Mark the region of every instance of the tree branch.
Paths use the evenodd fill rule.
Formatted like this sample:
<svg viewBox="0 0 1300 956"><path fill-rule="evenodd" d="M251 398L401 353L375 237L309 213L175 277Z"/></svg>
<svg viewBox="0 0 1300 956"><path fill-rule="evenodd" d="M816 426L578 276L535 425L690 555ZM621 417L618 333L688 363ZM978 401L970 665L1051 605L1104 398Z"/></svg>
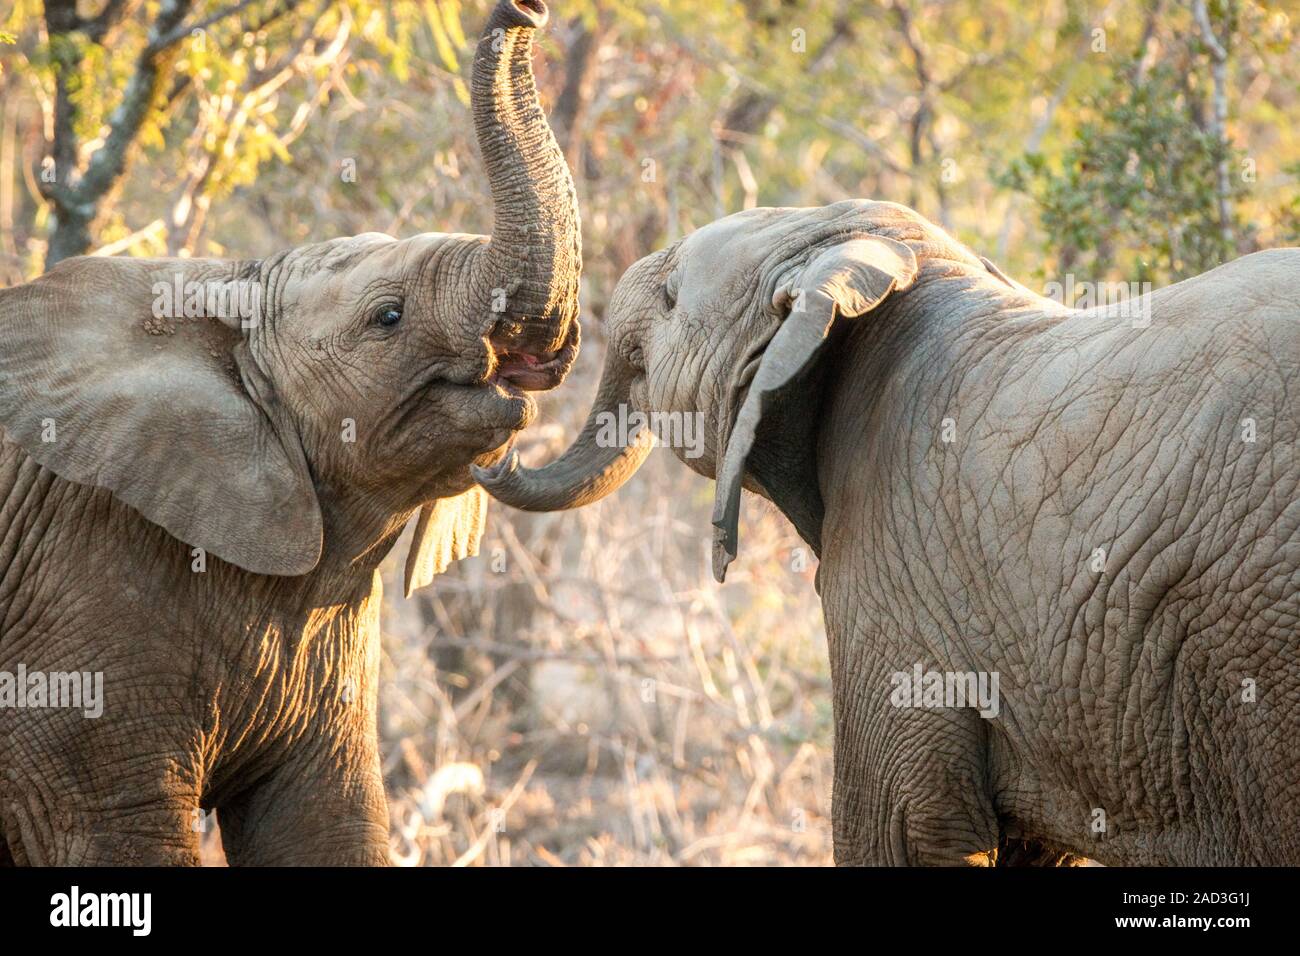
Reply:
<svg viewBox="0 0 1300 956"><path fill-rule="evenodd" d="M54 164L52 177L44 169L39 179L41 195L54 207L54 225L47 256L47 267L67 257L85 252L91 245L90 227L102 199L120 180L126 168L128 152L145 121L158 90L163 58L173 44L162 42L175 32L192 8L193 0L163 0L120 103L107 120L108 133L78 178L77 108L72 95L79 81L87 42L101 43L132 7L132 0L108 0L97 16L83 19L77 12L75 0L47 0L45 7L46 28L55 74L56 94L49 155Z"/></svg>
<svg viewBox="0 0 1300 956"><path fill-rule="evenodd" d="M97 16L83 20L81 29L93 43L103 46L110 32L114 29L123 21L134 5L133 0L107 0L104 7Z"/></svg>
<svg viewBox="0 0 1300 956"><path fill-rule="evenodd" d="M236 16L260 0L241 0L222 9L198 22L187 25L183 24L176 27L158 41L159 50L164 49L197 31L203 31L230 17ZM276 16L282 15L297 6L301 0L284 0Z"/></svg>
<svg viewBox="0 0 1300 956"><path fill-rule="evenodd" d="M191 8L193 0L165 0L150 31L149 41L137 60L135 73L128 82L122 101L108 119L109 132L103 144L92 157L75 191L82 202L98 200L115 184L125 170L127 150L138 134L145 120L158 88L161 58L176 41L164 44L161 39L172 35L176 25L182 21Z"/></svg>

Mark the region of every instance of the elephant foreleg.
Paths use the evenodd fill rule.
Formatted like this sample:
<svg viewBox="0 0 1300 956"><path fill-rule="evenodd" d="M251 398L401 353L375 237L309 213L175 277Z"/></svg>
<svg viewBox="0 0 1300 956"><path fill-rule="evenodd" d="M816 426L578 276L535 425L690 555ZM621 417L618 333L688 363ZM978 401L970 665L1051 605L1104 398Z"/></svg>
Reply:
<svg viewBox="0 0 1300 956"><path fill-rule="evenodd" d="M26 768L38 766L23 760L10 788L0 788L0 865L71 866L160 866L199 865L199 836L194 824L199 810L199 785L193 772L174 772L187 763L183 752L158 760L81 765L77 770L49 761L43 774Z"/></svg>
<svg viewBox="0 0 1300 956"><path fill-rule="evenodd" d="M839 865L991 865L999 842L999 827L988 785L984 728L974 710L894 708L882 692L857 703L846 702L837 714L833 806L835 857Z"/></svg>
<svg viewBox="0 0 1300 956"><path fill-rule="evenodd" d="M259 783L217 808L223 845L230 865L378 866L388 864L388 813L377 754L372 747L335 749L312 760L287 762Z"/></svg>

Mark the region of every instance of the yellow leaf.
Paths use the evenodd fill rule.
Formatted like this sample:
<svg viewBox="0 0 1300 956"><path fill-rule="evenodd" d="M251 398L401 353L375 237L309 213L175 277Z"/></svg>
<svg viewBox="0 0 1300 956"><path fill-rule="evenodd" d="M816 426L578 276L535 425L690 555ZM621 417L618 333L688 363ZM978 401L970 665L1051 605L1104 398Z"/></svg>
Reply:
<svg viewBox="0 0 1300 956"><path fill-rule="evenodd" d="M468 45L461 21L461 5L460 0L443 0L442 6L445 25L456 49L464 49Z"/></svg>
<svg viewBox="0 0 1300 956"><path fill-rule="evenodd" d="M445 25L441 6L433 0L426 0L425 7L426 15L439 56L445 68L454 73L459 73L458 57Z"/></svg>

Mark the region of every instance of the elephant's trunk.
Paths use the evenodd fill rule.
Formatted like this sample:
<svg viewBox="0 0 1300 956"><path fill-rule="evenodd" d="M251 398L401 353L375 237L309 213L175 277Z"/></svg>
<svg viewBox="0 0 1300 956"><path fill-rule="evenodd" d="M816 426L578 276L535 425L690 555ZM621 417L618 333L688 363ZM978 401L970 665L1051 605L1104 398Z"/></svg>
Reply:
<svg viewBox="0 0 1300 956"><path fill-rule="evenodd" d="M489 177L495 209L491 241L481 263L480 287L494 313L493 336L500 349L540 356L556 352L571 341L578 313L578 285L581 267L580 226L576 192L569 170L540 104L531 63L533 33L549 20L543 0L500 0L480 38L473 67L471 95L477 137Z"/></svg>
<svg viewBox="0 0 1300 956"><path fill-rule="evenodd" d="M491 469L473 468L474 476L492 496L514 507L529 511L556 511L580 507L597 501L616 491L632 477L644 461L654 444L654 435L648 427L643 427L624 444L620 444L619 428L610 426L626 419L618 414L621 406L630 412L630 385L635 372L611 350L606 361L597 395L582 432L567 451L551 464L535 469L520 467L517 454L513 449L504 461Z"/></svg>

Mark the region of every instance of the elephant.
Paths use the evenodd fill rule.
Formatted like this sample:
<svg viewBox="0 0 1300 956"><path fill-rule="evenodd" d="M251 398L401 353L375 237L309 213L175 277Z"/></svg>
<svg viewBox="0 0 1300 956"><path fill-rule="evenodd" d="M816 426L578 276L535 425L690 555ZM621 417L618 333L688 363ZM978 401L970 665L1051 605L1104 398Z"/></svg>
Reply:
<svg viewBox="0 0 1300 956"><path fill-rule="evenodd" d="M200 860L200 835L215 817L231 865L381 865L388 862L389 821L377 740L380 564L413 517L415 528L405 569L407 593L478 547L487 499L468 474L471 463L490 464L537 413L533 393L557 386L577 356L581 238L575 187L539 101L531 64L534 33L549 20L542 0L500 0L477 46L470 84L473 119L494 202L491 235L423 234L400 240L376 233L319 242L256 260L69 259L28 284L0 291L0 858L19 865L190 865Z"/></svg>
<svg viewBox="0 0 1300 956"><path fill-rule="evenodd" d="M515 452L473 473L492 496L519 509L556 510L593 503L624 485L656 443L649 423L696 415L702 448L675 452L694 471L715 481L713 568L720 581L736 553L742 488L773 502L815 553L830 659L834 723L832 822L835 862L866 865L1067 864L1089 858L1108 865L1300 863L1300 566L1300 311L1295 295L1300 249L1263 250L1154 292L1082 308L1030 291L909 207L853 199L817 208L758 208L722 218L634 264L619 281L607 311L608 351L592 413L570 448L548 465L524 468ZM618 442L607 427L616 411L644 427Z"/></svg>

